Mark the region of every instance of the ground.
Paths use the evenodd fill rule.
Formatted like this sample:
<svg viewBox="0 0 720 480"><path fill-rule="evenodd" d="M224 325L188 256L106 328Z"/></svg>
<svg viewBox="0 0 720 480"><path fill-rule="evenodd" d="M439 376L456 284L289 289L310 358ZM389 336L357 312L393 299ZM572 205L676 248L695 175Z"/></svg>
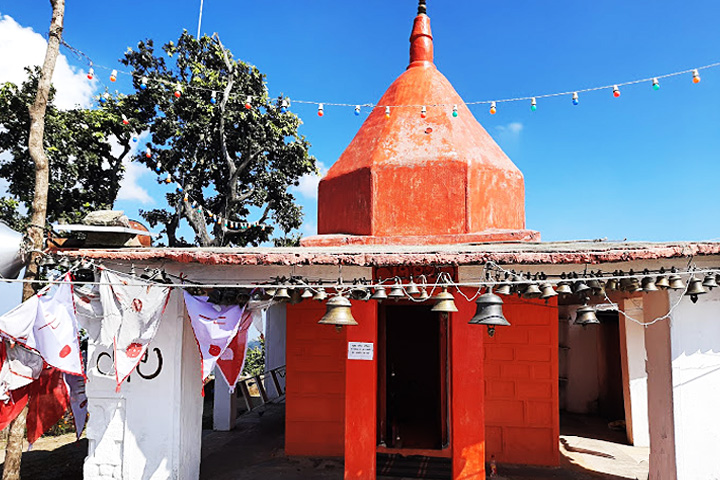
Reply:
<svg viewBox="0 0 720 480"><path fill-rule="evenodd" d="M271 479L294 480L341 480L343 476L342 458L285 457L283 450L284 404L266 406L241 418L233 432L203 431L202 449L201 480L264 480ZM566 416L563 422L561 440L561 468L500 465L497 480L647 480L649 450L623 445L624 433L608 431L606 424L586 417ZM82 462L87 452L87 439L76 442L74 433L55 437L45 437L38 440L31 451L24 453L21 473L23 480L82 480ZM4 460L4 445L0 445L0 461ZM383 480L392 480L393 477L377 477Z"/></svg>

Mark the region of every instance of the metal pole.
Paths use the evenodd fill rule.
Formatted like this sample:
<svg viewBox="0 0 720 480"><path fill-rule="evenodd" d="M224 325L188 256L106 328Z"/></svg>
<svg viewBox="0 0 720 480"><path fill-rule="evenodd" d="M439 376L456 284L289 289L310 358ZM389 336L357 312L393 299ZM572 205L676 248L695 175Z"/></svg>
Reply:
<svg viewBox="0 0 720 480"><path fill-rule="evenodd" d="M204 0L200 0L200 7L198 23L197 39L199 39L200 38L201 30L203 7Z"/></svg>

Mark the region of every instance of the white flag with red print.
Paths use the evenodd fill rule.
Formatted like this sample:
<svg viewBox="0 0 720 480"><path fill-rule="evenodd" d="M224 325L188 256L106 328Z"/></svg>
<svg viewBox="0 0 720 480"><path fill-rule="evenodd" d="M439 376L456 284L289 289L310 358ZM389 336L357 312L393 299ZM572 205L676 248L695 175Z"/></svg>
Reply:
<svg viewBox="0 0 720 480"><path fill-rule="evenodd" d="M110 288L100 290L105 316L103 322L111 319L112 324L102 326L101 336L111 333L105 327L117 328L113 341L116 380L118 392L122 383L138 364L157 331L163 313L169 299L171 288L166 285L146 282L140 278L108 272L104 270L101 275L102 283L108 283Z"/></svg>
<svg viewBox="0 0 720 480"><path fill-rule="evenodd" d="M35 345L28 345L37 350L47 363L61 371L67 373L84 376L81 353L78 339L77 322L74 309L72 287L68 273L52 296L48 295L39 297L38 311L33 330Z"/></svg>
<svg viewBox="0 0 720 480"><path fill-rule="evenodd" d="M33 329L37 315L39 300L37 294L33 296L9 312L0 317L0 332L5 337L13 341L30 347L35 349L35 342L33 336Z"/></svg>
<svg viewBox="0 0 720 480"><path fill-rule="evenodd" d="M86 383L84 378L79 376L65 374L63 377L65 382L68 393L75 426L77 439L79 440L85 427L87 417L88 405L88 399L86 393Z"/></svg>
<svg viewBox="0 0 720 480"><path fill-rule="evenodd" d="M245 361L248 335L248 331L253 322L253 316L250 310L246 309L243 313L236 335L232 339L228 346L217 361L218 369L230 388L230 393L234 393L236 384L242 374Z"/></svg>
<svg viewBox="0 0 720 480"><path fill-rule="evenodd" d="M195 297L184 291L186 307L202 359L202 380L204 381L212 371L218 359L222 355L237 332L245 308L238 305L222 306L209 303L206 297Z"/></svg>

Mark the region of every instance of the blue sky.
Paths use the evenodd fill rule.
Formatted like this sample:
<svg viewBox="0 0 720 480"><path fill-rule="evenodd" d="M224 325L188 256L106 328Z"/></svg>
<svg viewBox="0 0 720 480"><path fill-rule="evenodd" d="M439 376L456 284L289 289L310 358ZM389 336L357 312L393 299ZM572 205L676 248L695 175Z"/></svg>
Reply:
<svg viewBox="0 0 720 480"><path fill-rule="evenodd" d="M625 88L616 100L608 90L580 95L580 105L572 106L570 97L540 100L534 113L526 102L500 105L497 115L488 115L487 106L472 107L473 113L525 175L527 225L548 241L597 238L662 241L720 239L720 217L717 213L717 181L720 168L720 68L703 70L701 84L693 85L690 74L661 81L661 89L653 92L649 83ZM650 77L720 61L719 3L710 0L666 1L545 2L510 0L495 2L429 0L437 65L467 102L569 91ZM235 56L258 66L267 76L271 94L284 93L295 99L351 103L374 103L408 64L408 39L417 4L415 0L347 2L330 0L240 2L227 0L205 0L202 33L218 32ZM117 61L128 46L149 37L160 43L177 38L183 28L196 32L200 1L107 2L67 0L65 41L89 55L96 64L121 68ZM313 145L312 152L325 168L331 166L355 134L365 116L355 117L351 109L329 107L321 120L313 107L294 104L293 109L305 121L301 131ZM153 173L135 165L131 169L116 207L137 218L137 209L163 205ZM46 32L51 14L48 2L0 3L1 29ZM87 101L99 84L87 85L76 69L88 68L65 49L68 65L64 80L73 99ZM303 233L314 234L316 212L315 179L306 179L297 196L307 212ZM12 79L7 52L3 52L0 81ZM29 56L15 48L18 62ZM106 83L108 72L97 71Z"/></svg>

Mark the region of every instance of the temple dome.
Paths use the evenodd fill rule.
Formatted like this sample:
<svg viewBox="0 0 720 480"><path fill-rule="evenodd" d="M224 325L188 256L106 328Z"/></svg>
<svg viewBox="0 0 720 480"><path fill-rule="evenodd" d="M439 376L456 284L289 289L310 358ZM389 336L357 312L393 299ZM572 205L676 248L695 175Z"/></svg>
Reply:
<svg viewBox="0 0 720 480"><path fill-rule="evenodd" d="M525 230L524 185L523 175L475 118L451 84L433 64L433 42L429 16L420 12L415 20L411 37L410 66L387 90L342 155L319 184L318 236L304 239L303 245L325 245L355 243L381 244L422 244L509 240L539 240L539 233ZM427 113L423 119L421 111L424 105ZM387 105L390 109L389 119L386 115ZM452 115L456 105L458 116Z"/></svg>

